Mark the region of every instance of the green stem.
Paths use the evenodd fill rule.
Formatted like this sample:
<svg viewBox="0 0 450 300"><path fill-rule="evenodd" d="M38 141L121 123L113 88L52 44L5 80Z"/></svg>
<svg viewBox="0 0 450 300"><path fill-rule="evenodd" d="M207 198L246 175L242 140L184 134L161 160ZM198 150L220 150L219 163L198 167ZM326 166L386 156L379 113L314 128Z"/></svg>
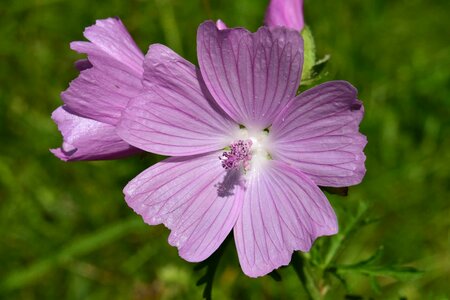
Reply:
<svg viewBox="0 0 450 300"><path fill-rule="evenodd" d="M365 203L361 203L359 207L354 218L350 222L344 230L337 234L337 236L333 239L331 245L330 243L329 249L321 266L322 270L326 270L330 265L335 258L342 246L344 242L348 238L355 228L358 228L357 224L360 224L362 218L365 214L368 208L368 207Z"/></svg>
<svg viewBox="0 0 450 300"><path fill-rule="evenodd" d="M302 256L298 252L294 252L292 259L292 265L298 277L302 283L308 296L310 300L321 300L322 298L321 294L318 288L315 283L315 281L312 274L311 267L308 261Z"/></svg>

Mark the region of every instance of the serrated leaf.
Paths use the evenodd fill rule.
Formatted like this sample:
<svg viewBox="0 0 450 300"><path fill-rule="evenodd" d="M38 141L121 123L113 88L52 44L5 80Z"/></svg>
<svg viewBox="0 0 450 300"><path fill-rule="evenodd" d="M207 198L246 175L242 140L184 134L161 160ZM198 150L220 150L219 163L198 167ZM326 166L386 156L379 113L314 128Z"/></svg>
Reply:
<svg viewBox="0 0 450 300"><path fill-rule="evenodd" d="M416 279L421 276L423 272L412 267L396 266L377 266L369 264L357 266L356 265L346 266L336 266L335 268L336 272L341 274L353 272L362 274L370 276L383 277L388 277L393 278L400 281L407 281Z"/></svg>
<svg viewBox="0 0 450 300"><path fill-rule="evenodd" d="M358 272L369 275L383 277L390 277L400 281L408 281L416 279L422 276L423 272L412 267L392 266L381 267L377 267L373 266L368 268L361 268Z"/></svg>

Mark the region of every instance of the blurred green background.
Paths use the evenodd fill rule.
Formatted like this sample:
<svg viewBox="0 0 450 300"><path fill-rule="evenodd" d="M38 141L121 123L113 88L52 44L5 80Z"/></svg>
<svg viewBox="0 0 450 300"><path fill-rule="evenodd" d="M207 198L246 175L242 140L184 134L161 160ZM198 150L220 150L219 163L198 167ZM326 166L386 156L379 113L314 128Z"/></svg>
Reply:
<svg viewBox="0 0 450 300"><path fill-rule="evenodd" d="M2 0L0 6L0 296L5 299L200 299L202 290L194 285L203 273L193 271L193 265L179 258L176 249L167 244L168 231L163 226L151 227L145 225L125 204L121 190L126 183L153 161L153 157L134 157L119 161L64 163L52 156L48 150L60 145L61 137L50 117L51 111L61 104L59 94L77 74L72 63L81 56L68 49L70 41L83 40L82 30L102 17L119 16L143 51L152 43L164 43L192 61L196 62L195 39L197 26L204 20L221 18L230 26L245 26L254 31L261 24L267 2L260 0L193 0L189 1L151 0L73 1L51 0ZM341 263L352 263L368 257L380 246L384 246L383 264L409 264L426 272L415 281L399 282L388 279L380 279L381 293L374 292L365 276L351 276L349 283L350 293L376 299L448 299L449 246L450 124L450 44L449 1L402 0L350 0L346 1L310 0L305 3L306 20L315 36L319 57L328 53L332 55L324 80L343 79L352 82L358 89L367 111L360 130L368 136L369 143L366 148L368 172L362 184L351 188L349 197L328 196L334 207L351 215L362 201L369 204L368 217L380 219L350 238L339 258ZM283 280L279 283L268 277L253 279L244 277L237 262L234 245L230 244L217 274L213 295L218 299L303 299L303 290L291 267L280 270ZM328 299L344 299L345 290L336 283ZM340 224L345 227L348 217L340 213Z"/></svg>

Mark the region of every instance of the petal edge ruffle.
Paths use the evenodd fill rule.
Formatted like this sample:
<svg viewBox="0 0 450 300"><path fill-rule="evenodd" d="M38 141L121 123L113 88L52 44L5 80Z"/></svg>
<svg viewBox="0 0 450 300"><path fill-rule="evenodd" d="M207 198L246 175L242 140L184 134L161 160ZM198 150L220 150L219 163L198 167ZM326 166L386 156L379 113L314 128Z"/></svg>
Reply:
<svg viewBox="0 0 450 300"><path fill-rule="evenodd" d="M289 264L293 251L297 250L308 251L317 237L325 235L331 235L337 233L338 227L336 217L332 208L325 196L320 190L306 175L284 163L272 160L261 170L250 174L246 186L246 190L243 202L242 212L236 223L234 230L234 235L240 263L245 274L251 277L262 276L281 266Z"/></svg>
<svg viewBox="0 0 450 300"><path fill-rule="evenodd" d="M219 30L211 20L199 25L197 36L197 51L200 68L207 87L217 102L236 122L256 130L262 130L271 124L275 117L295 94L299 85L303 61L303 40L297 31L282 27L271 28L261 27L256 33L252 33L242 28Z"/></svg>
<svg viewBox="0 0 450 300"><path fill-rule="evenodd" d="M270 131L270 137L273 142L271 152L274 158L288 163L297 168L310 177L319 186L344 187L360 183L365 174L365 156L363 150L367 142L366 137L359 132L359 125L364 114L364 108L362 102L357 99L357 91L352 85L344 81L331 81L317 86L304 92L295 98L285 109L275 121Z"/></svg>
<svg viewBox="0 0 450 300"><path fill-rule="evenodd" d="M102 20L98 20L95 25L86 28L84 35L91 42L71 42L71 48L77 52L88 54L88 66L85 62L76 64L82 73L72 81L68 89L62 93L61 97L68 108L81 116L113 125L117 124L121 112L126 106L129 100L140 93L142 89L143 65L144 56L136 45L120 19L116 18L110 18Z"/></svg>
<svg viewBox="0 0 450 300"><path fill-rule="evenodd" d="M232 140L232 134L239 130L238 125L228 117L226 113L214 102L204 86L201 76L195 66L175 53L170 49L162 45L156 44L151 46L145 60L145 81L146 91L131 101L122 115L121 121L118 127L118 133L124 140L137 147L147 151L164 155L177 156L184 156L200 154L221 149L229 145Z"/></svg>
<svg viewBox="0 0 450 300"><path fill-rule="evenodd" d="M105 160L116 159L136 154L141 151L131 146L121 139L115 132L115 128L111 125L84 118L76 115L72 113L64 107L59 107L53 112L52 117L61 133L64 141L62 147L49 150L57 157L64 161L97 160Z"/></svg>
<svg viewBox="0 0 450 300"><path fill-rule="evenodd" d="M151 225L162 223L172 231L169 237L169 243L179 249L180 256L190 262L199 262L209 257L222 243L233 227L241 209L242 203L242 188L238 174L228 173L221 167L218 157L220 153L211 153L207 155L188 157L169 158L151 167L140 174L127 185L124 190L127 203L135 212L142 216L145 222Z"/></svg>

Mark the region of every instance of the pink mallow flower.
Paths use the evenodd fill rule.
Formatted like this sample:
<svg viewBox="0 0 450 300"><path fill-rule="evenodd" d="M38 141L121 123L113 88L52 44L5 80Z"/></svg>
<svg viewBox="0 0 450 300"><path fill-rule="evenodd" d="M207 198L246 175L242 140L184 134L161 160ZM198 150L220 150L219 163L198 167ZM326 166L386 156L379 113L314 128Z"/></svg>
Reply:
<svg viewBox="0 0 450 300"><path fill-rule="evenodd" d="M170 229L169 243L179 249L180 256L188 261L197 262L205 260L219 247L229 233L233 230L240 263L245 274L252 277L262 276L283 265L289 264L293 250L308 251L318 236L335 234L338 230L336 215L319 186L343 187L360 183L365 173L363 149L367 140L359 131L359 124L363 116L363 105L357 98L357 91L352 85L344 81L327 82L296 96L303 63L303 42L297 31L283 27L261 27L255 34L241 28L219 30L211 20L199 26L197 38L199 69L163 45L152 45L144 60L144 93L130 101L117 128L118 135L132 145L147 151L171 157L147 169L130 182L124 189L127 204L149 224L154 225L162 223Z"/></svg>
<svg viewBox="0 0 450 300"><path fill-rule="evenodd" d="M70 87L61 94L64 104L53 112L52 116L63 136L63 142L62 147L50 150L54 155L65 161L115 159L141 152L124 141L116 134L115 129L121 114L130 99L142 92L143 66L144 56L129 34L121 21L117 18L109 18L104 20L98 20L96 24L85 29L84 36L91 42L71 42L71 48L77 52L87 54L88 59L77 61L75 65L80 72L79 76L71 82Z"/></svg>
<svg viewBox="0 0 450 300"><path fill-rule="evenodd" d="M265 25L270 27L277 26L283 26L301 31L304 27L303 6L303 0L271 0L267 9L265 19Z"/></svg>
<svg viewBox="0 0 450 300"><path fill-rule="evenodd" d="M227 25L220 19L219 18L216 22L216 26L219 30L228 29Z"/></svg>

